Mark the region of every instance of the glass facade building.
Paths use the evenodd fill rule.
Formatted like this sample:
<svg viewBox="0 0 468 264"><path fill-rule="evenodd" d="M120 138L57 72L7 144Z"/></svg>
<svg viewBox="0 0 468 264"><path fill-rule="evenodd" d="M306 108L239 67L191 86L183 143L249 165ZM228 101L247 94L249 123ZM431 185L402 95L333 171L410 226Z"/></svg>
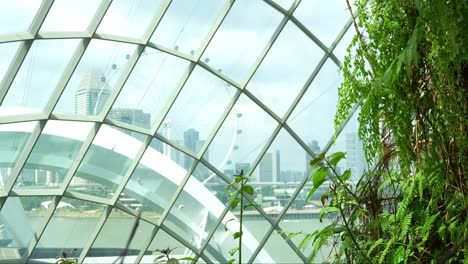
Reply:
<svg viewBox="0 0 468 264"><path fill-rule="evenodd" d="M317 219L321 204L319 194L306 203L305 196L310 189L308 160L320 151L347 151L352 155L346 166L357 173L365 168L365 161L357 134L356 118L352 115L336 136L333 121L341 78L339 69L354 31L346 2L341 0L31 0L0 1L0 263L53 262L63 252L83 263L113 263L126 247L124 263L153 263L156 249L175 248L171 255L176 258L191 257L202 263L225 263L232 257L227 253L239 243L231 235L239 229L237 209L230 210L226 188L240 170L252 176L250 183L255 189L254 195L245 198L257 205L245 211L242 253L243 262L262 263L301 263L310 261L312 246L298 250L300 236L287 240L287 232L311 232L323 225Z"/></svg>

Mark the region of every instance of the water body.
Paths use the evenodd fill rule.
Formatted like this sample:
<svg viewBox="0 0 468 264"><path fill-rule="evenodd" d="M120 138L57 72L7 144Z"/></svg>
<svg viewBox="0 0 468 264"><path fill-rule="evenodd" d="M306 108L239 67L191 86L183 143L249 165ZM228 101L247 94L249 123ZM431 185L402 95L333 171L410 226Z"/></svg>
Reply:
<svg viewBox="0 0 468 264"><path fill-rule="evenodd" d="M64 217L54 217L49 224L40 240L36 254L46 254L50 257L58 254L59 249L66 248L78 248L74 255L78 256L82 249L87 243L94 230L99 218L95 217L84 217L80 218ZM119 249L124 247L129 235L130 230L134 223L133 219L125 217L110 218L96 240L93 247L100 248L100 253L107 252L106 254L112 255L119 254ZM264 248L277 262L288 263L299 263L299 259L277 232L273 232L267 241ZM315 219L301 219L283 220L278 225L286 232L303 232L310 233L319 228L325 226L326 223L322 223ZM259 242L266 234L270 230L271 226L266 220L247 219L244 224ZM148 239L152 232L151 225L147 224L138 226L140 227L130 248L134 250L130 253L136 254ZM41 217L31 217L31 225L38 226L41 220ZM303 236L297 236L291 240L297 245ZM307 256L311 254L312 248L310 245L303 253ZM166 241L162 241L156 248L163 248L167 247ZM90 254L100 254L96 251L90 251ZM316 260L320 262L322 257ZM155 248L151 248L148 250L154 250ZM103 251L104 247L108 250Z"/></svg>

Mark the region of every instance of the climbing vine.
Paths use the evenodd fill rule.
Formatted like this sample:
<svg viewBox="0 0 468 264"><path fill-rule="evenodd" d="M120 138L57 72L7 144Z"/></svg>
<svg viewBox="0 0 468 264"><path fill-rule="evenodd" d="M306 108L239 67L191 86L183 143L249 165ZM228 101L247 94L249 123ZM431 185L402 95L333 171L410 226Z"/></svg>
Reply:
<svg viewBox="0 0 468 264"><path fill-rule="evenodd" d="M350 172L338 173L334 169L339 160L345 158L345 153L333 154L327 158L324 152L312 161L313 169L310 177L315 187L313 193L327 178L333 182L329 191L322 196L322 200L331 200L324 208L323 213L339 213L336 221L328 227L310 235L308 239L316 244L333 241L336 248L333 258L336 262L415 263L449 263L468 262L468 197L468 181L466 175L468 160L468 2L463 0L358 0L353 7L346 1L353 20L353 28L357 33L350 46L342 69L344 80L339 90L339 101L335 121L336 129L344 123L355 103L359 106L359 135L362 141L370 169L353 184L346 181Z"/></svg>

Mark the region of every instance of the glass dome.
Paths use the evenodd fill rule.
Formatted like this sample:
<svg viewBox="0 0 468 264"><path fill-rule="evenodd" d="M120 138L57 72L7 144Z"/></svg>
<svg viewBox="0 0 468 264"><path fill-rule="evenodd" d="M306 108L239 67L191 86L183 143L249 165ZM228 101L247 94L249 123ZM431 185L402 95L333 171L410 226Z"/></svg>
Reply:
<svg viewBox="0 0 468 264"><path fill-rule="evenodd" d="M238 210L230 210L226 189L236 173L241 171L252 176L250 183L255 189L254 195L246 198L257 205L245 212L242 254L243 262L264 263L300 263L309 261L313 247L298 250L300 238L286 239L286 232L311 232L323 225L317 219L320 208L319 196L306 203L305 196L311 187L307 180L310 157L329 148L346 150L349 157L347 167L361 171L365 163L352 116L333 146L334 132L333 119L341 77L338 69L353 35L347 3L341 0L304 1L296 0L199 0L195 1L175 0L19 0L0 2L0 253L0 262L55 262L62 251L84 263L111 263L124 253L124 263L152 263L157 254L156 249L175 248L171 255L178 258L191 257L201 263L225 263L232 257L227 253L239 243L231 237L239 228Z"/></svg>

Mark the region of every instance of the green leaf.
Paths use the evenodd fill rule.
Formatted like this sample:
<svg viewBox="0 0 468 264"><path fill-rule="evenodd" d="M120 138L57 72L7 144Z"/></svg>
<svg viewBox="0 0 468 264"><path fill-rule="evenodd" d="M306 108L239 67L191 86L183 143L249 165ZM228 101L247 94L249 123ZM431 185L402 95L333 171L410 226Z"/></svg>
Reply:
<svg viewBox="0 0 468 264"><path fill-rule="evenodd" d="M239 247L236 247L228 251L229 255L232 256L238 251L239 251Z"/></svg>
<svg viewBox="0 0 468 264"><path fill-rule="evenodd" d="M341 211L339 209L339 208L331 206L327 207L325 207L320 211L319 218L320 222L322 222L322 219L325 213L333 213Z"/></svg>
<svg viewBox="0 0 468 264"><path fill-rule="evenodd" d="M321 167L321 168L312 173L312 179L314 187L318 187L324 182L326 177L328 173L329 168L327 167Z"/></svg>
<svg viewBox="0 0 468 264"><path fill-rule="evenodd" d="M233 238L236 239L241 237L242 236L242 232L236 232L233 234Z"/></svg>
<svg viewBox="0 0 468 264"><path fill-rule="evenodd" d="M231 259L226 263L231 264L233 264L235 261L235 259Z"/></svg>
<svg viewBox="0 0 468 264"><path fill-rule="evenodd" d="M347 230L345 226L341 225L336 225L338 226L333 227L333 233L337 234L343 232Z"/></svg>
<svg viewBox="0 0 468 264"><path fill-rule="evenodd" d="M182 261L180 260L185 260L195 262L198 260L195 258L189 257L185 257L178 260Z"/></svg>
<svg viewBox="0 0 468 264"><path fill-rule="evenodd" d="M251 196L253 195L254 191L253 187L249 185L247 185L243 187L243 191Z"/></svg>
<svg viewBox="0 0 468 264"><path fill-rule="evenodd" d="M314 193L318 188L319 187L315 187L311 189L307 195L305 200L308 201L309 201L309 200Z"/></svg>
<svg viewBox="0 0 468 264"><path fill-rule="evenodd" d="M256 205L256 203L252 202L250 202L245 205L243 207L244 210L250 207L255 207Z"/></svg>
<svg viewBox="0 0 468 264"><path fill-rule="evenodd" d="M345 155L347 155L343 152L337 152L335 153L334 153L328 157L329 161L329 162L332 166L336 166L339 162L341 159L345 158Z"/></svg>
<svg viewBox="0 0 468 264"><path fill-rule="evenodd" d="M236 198L231 202L230 207L231 210L234 210L237 206L240 201L240 198L236 197L238 198Z"/></svg>
<svg viewBox="0 0 468 264"><path fill-rule="evenodd" d="M338 177L341 181L346 181L350 179L351 175L352 174L350 169L349 169L345 171L342 175Z"/></svg>
<svg viewBox="0 0 468 264"><path fill-rule="evenodd" d="M228 223L232 221L236 221L238 219L233 218L231 219L229 219L224 225L225 232L226 231L228 231L227 226Z"/></svg>
<svg viewBox="0 0 468 264"><path fill-rule="evenodd" d="M168 264L178 264L179 262L179 260L175 258L172 258L168 260L167 263Z"/></svg>
<svg viewBox="0 0 468 264"><path fill-rule="evenodd" d="M297 232L295 232L287 233L287 235L285 239L286 241L289 240L294 237L298 235L304 233L301 231Z"/></svg>
<svg viewBox="0 0 468 264"><path fill-rule="evenodd" d="M325 157L325 153L323 152L317 155L310 161L310 165L313 166L314 166L321 162Z"/></svg>

